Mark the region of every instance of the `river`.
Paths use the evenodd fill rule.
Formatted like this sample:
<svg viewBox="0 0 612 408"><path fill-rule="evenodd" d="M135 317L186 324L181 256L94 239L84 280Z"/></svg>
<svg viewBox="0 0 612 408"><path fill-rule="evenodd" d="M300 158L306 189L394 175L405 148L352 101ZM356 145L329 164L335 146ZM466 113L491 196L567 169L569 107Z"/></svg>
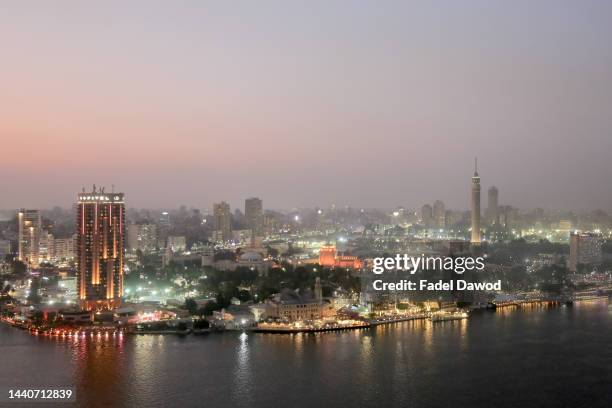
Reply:
<svg viewBox="0 0 612 408"><path fill-rule="evenodd" d="M54 339L34 336L6 325L0 325L0 384L4 388L70 387L76 390L77 401L62 406L93 407L411 407L612 407L612 306L603 300L561 307L534 306L473 314L468 320L438 323L423 321L404 322L362 330L295 335L228 332L197 336L152 335ZM25 406L6 402L0 406Z"/></svg>

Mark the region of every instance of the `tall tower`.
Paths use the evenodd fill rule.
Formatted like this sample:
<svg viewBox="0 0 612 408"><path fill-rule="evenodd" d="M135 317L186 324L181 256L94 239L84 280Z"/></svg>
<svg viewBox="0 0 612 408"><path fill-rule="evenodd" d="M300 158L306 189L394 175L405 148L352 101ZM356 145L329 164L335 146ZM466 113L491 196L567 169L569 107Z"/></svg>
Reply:
<svg viewBox="0 0 612 408"><path fill-rule="evenodd" d="M314 292L315 300L320 304L321 304L323 300L322 293L322 289L321 282L319 277L316 277L314 288Z"/></svg>
<svg viewBox="0 0 612 408"><path fill-rule="evenodd" d="M479 245L481 241L481 234L480 230L481 226L481 222L480 217L481 217L480 208L480 178L478 174L477 163L477 158L475 158L475 167L474 174L472 178L471 199L471 243L475 245Z"/></svg>
<svg viewBox="0 0 612 408"><path fill-rule="evenodd" d="M34 210L21 209L18 214L18 235L18 259L22 262L30 266L36 267L39 263L40 253L41 219L40 211Z"/></svg>
<svg viewBox="0 0 612 408"><path fill-rule="evenodd" d="M224 201L220 203L215 203L213 206L213 213L215 221L215 229L221 234L221 238L223 241L227 241L231 239L231 216L230 207L228 203Z"/></svg>
<svg viewBox="0 0 612 408"><path fill-rule="evenodd" d="M81 306L88 310L100 310L120 307L123 294L123 278L125 235L125 213L123 193L105 193L103 188L96 192L95 184L92 193L78 193L77 216L78 231L77 235L78 289Z"/></svg>

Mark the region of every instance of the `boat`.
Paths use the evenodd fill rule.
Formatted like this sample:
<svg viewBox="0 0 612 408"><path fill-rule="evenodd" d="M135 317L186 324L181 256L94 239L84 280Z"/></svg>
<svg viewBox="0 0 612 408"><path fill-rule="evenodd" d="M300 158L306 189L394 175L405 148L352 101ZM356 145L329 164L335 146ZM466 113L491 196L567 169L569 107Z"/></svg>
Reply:
<svg viewBox="0 0 612 408"><path fill-rule="evenodd" d="M430 320L432 322L440 322L456 320L460 320L467 319L469 315L465 312L438 312L440 313L435 313L431 315Z"/></svg>

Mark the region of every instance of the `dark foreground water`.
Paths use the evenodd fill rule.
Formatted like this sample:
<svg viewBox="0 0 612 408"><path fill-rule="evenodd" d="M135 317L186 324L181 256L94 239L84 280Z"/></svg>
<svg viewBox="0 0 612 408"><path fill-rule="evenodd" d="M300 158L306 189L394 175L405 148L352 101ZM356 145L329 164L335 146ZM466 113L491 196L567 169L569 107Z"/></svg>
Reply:
<svg viewBox="0 0 612 408"><path fill-rule="evenodd" d="M606 300L566 307L516 309L473 315L469 320L442 323L408 322L368 330L302 335L249 334L234 332L197 337L153 336L57 340L33 336L0 324L0 386L5 387L75 387L78 401L61 405L84 407L401 407L612 407L612 308ZM3 406L25 406L12 403Z"/></svg>

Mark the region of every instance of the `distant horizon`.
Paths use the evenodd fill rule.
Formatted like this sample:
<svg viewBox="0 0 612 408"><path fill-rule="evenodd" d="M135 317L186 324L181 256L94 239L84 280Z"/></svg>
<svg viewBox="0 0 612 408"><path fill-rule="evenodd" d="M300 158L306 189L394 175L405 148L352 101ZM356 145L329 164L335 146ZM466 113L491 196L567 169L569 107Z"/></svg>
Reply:
<svg viewBox="0 0 612 408"><path fill-rule="evenodd" d="M198 210L207 215L212 215L213 209L213 203L224 201L228 202L233 213L236 208L244 213L244 199L238 206L226 200L219 200L211 202L210 206L201 206L177 203L173 206L161 207L147 207L133 206L129 204L129 198L126 194L126 209L131 210L168 211L178 211L183 206L188 210ZM608 208L555 208L538 206L532 207L522 207L504 203L499 203L499 207L508 206L518 210L527 212L535 210L543 210L547 212L571 212L579 214L599 211L603 211L612 217L612 209ZM433 205L434 199L430 202L424 202L420 205L414 206L401 205L391 206L372 207L349 205L336 205L335 209L340 210L350 208L354 210L377 211L392 211L398 208L403 208L410 211L420 212L422 206L426 204ZM319 208L323 210L328 210L332 209L332 205L297 206L289 207L282 207L266 206L265 198L258 196L253 196L262 199L263 203L263 209L272 211L283 212L288 212L306 210L313 210ZM17 212L22 208L34 210L47 211L51 211L57 208L64 210L71 210L72 205L52 205L44 207L26 206L11 208L0 208L0 213ZM470 208L464 208L448 207L445 202L441 200L445 205L445 210L449 210L459 212L469 212ZM481 213L485 213L487 207L485 198L481 203Z"/></svg>

